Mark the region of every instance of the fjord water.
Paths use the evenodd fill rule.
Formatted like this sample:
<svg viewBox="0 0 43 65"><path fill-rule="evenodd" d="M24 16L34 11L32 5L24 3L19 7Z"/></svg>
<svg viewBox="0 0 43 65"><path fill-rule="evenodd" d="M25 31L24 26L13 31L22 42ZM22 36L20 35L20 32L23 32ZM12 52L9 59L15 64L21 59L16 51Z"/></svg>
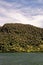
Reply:
<svg viewBox="0 0 43 65"><path fill-rule="evenodd" d="M43 53L0 53L0 65L43 65Z"/></svg>

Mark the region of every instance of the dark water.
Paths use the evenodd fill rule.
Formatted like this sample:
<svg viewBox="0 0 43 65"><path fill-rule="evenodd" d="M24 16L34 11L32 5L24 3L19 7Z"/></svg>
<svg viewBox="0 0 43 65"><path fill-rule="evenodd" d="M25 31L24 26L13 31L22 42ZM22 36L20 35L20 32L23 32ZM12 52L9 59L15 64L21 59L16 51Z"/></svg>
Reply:
<svg viewBox="0 0 43 65"><path fill-rule="evenodd" d="M0 65L43 65L43 53L0 53Z"/></svg>

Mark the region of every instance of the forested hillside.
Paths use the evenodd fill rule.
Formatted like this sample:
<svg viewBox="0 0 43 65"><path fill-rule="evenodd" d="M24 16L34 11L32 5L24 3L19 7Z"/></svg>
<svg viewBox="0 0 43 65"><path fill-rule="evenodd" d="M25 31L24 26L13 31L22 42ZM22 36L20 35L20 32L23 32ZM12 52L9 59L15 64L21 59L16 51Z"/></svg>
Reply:
<svg viewBox="0 0 43 65"><path fill-rule="evenodd" d="M34 26L30 25L25 24L27 25L24 24L20 24L16 23L17 24L10 23L12 24L6 24L1 27L0 25L0 52L43 52L43 28L38 28Z"/></svg>

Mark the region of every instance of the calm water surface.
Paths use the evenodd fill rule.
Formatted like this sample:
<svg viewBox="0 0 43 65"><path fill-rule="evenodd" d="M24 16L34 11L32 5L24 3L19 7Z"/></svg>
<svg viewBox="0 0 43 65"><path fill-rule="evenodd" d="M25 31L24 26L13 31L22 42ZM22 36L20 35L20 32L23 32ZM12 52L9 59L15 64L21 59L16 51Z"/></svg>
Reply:
<svg viewBox="0 0 43 65"><path fill-rule="evenodd" d="M43 65L43 53L0 53L0 65Z"/></svg>

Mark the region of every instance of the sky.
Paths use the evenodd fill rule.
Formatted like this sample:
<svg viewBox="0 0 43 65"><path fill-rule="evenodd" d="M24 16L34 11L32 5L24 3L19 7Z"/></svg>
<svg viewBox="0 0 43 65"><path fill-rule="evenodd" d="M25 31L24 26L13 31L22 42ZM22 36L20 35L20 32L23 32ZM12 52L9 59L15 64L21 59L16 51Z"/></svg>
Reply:
<svg viewBox="0 0 43 65"><path fill-rule="evenodd" d="M43 28L43 0L0 0L0 25L4 25L6 23L16 23L29 24L39 27Z"/></svg>

